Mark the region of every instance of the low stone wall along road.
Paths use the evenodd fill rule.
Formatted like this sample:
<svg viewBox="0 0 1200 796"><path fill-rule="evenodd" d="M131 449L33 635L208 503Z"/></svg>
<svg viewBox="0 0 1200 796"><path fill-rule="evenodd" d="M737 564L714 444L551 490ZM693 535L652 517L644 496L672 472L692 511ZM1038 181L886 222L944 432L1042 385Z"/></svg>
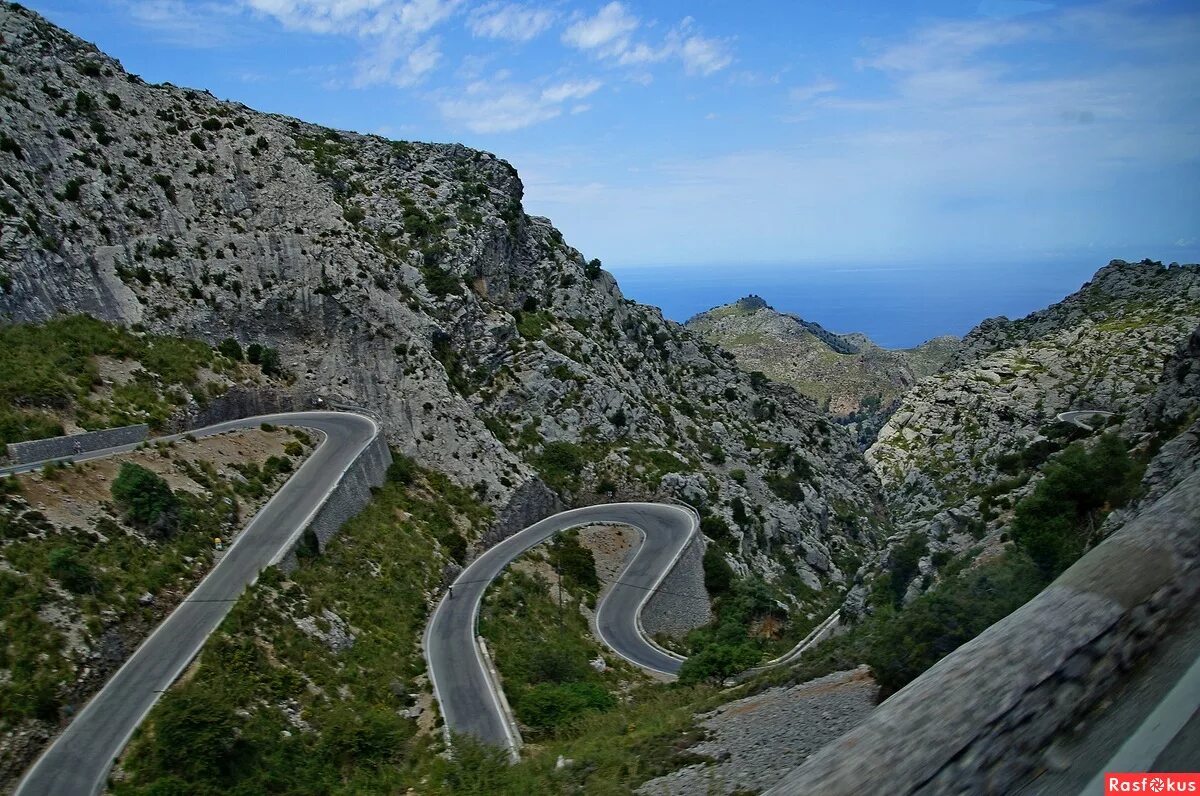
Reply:
<svg viewBox="0 0 1200 796"><path fill-rule="evenodd" d="M379 445L380 430L375 421L361 414L338 412L304 412L254 417L219 424L190 432L199 437L268 423L308 427L324 432L325 438L312 454L249 523L226 554L181 605L162 622L36 762L17 786L17 796L87 796L101 792L111 765L137 727L161 695L185 669L246 587L254 581L261 570L283 557L328 500L338 495L345 475L355 467L361 456ZM105 452L109 455L133 448L126 446ZM98 454L86 454L79 459L95 458Z"/></svg>
<svg viewBox="0 0 1200 796"><path fill-rule="evenodd" d="M481 657L475 634L481 600L489 584L518 556L563 530L588 524L623 524L641 531L642 545L597 606L596 625L601 641L629 662L658 673L675 674L684 659L653 644L642 632L638 620L643 607L699 532L696 513L682 506L650 503L621 503L600 505L566 511L537 522L486 551L459 575L436 609L426 629L425 648L431 679L448 730L473 736L492 745L507 747L514 758L521 742L501 692Z"/></svg>

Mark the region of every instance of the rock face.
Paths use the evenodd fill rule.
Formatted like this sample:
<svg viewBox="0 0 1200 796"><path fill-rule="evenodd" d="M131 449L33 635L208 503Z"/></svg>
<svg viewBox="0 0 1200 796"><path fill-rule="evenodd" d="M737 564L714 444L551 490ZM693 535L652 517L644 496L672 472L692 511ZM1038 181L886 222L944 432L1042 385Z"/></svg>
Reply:
<svg viewBox="0 0 1200 796"><path fill-rule="evenodd" d="M1080 409L1100 409L1118 414L1113 420L1127 437L1135 438L1150 422L1140 409L1164 378L1163 364L1200 321L1200 266L1170 266L1148 261L1134 264L1114 260L1078 291L1061 302L1019 320L988 319L966 336L958 352L941 372L913 387L866 454L882 481L900 529L921 530L941 539L962 531L980 518L981 491L989 487L1002 506L1011 504L1030 486L1016 479L1003 485L1005 463L1035 450L1050 437L1061 439L1067 429L1055 419L1058 413ZM1189 399L1194 413L1195 399L1163 393L1163 411L1178 416ZM1182 371L1181 385L1190 384L1190 370ZM999 527L1004 518L999 513L988 528Z"/></svg>
<svg viewBox="0 0 1200 796"><path fill-rule="evenodd" d="M787 387L751 380L703 339L664 319L657 309L625 300L612 277L571 248L548 220L523 213L521 181L508 162L462 146L396 142L332 130L218 101L207 92L146 84L94 48L18 6L0 8L3 63L0 85L0 198L0 319L32 322L60 312L82 312L147 329L217 341L227 336L276 346L299 394L368 407L381 416L393 446L473 488L498 510L490 541L561 505L610 497L681 497L734 523L740 562L770 577L792 567L814 584L844 579L837 563L874 548L882 516L877 480L847 433L823 420L812 404Z"/></svg>
<svg viewBox="0 0 1200 796"><path fill-rule="evenodd" d="M851 425L866 447L904 394L919 380L936 372L957 351L959 340L952 336L938 337L912 349L884 349L862 334L838 335L795 315L776 311L760 297L751 295L731 304L720 306L689 319L685 326L736 355L738 364L747 371L759 371L769 378L790 385L822 406L840 423Z"/></svg>

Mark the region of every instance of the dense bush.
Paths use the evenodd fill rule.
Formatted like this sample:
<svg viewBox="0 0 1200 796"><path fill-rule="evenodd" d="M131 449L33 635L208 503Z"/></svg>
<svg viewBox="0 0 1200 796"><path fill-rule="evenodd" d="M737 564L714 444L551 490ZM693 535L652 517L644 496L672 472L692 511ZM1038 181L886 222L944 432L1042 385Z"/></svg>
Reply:
<svg viewBox="0 0 1200 796"><path fill-rule="evenodd" d="M693 652L684 663L679 673L680 683L719 682L752 666L761 659L765 639L751 636L750 631L754 623L767 617L774 617L782 622L785 618L767 586L758 578L741 578L736 580L714 601L715 621L709 625L691 632L687 638ZM706 551L705 561L706 587L708 583L710 558Z"/></svg>
<svg viewBox="0 0 1200 796"><path fill-rule="evenodd" d="M732 587L735 576L733 571L719 547L714 544L706 548L703 557L703 568L705 588L711 598L716 599L728 593Z"/></svg>
<svg viewBox="0 0 1200 796"><path fill-rule="evenodd" d="M392 462L389 466L386 475L387 480L393 483L404 485L411 484L417 473L417 467L413 459L403 454L393 451L392 456Z"/></svg>
<svg viewBox="0 0 1200 796"><path fill-rule="evenodd" d="M153 472L139 465L125 462L111 485L111 492L115 502L122 511L126 520L136 527L161 537L169 536L177 529L180 512L180 502L165 480Z"/></svg>
<svg viewBox="0 0 1200 796"><path fill-rule="evenodd" d="M997 562L975 568L958 577L951 578L920 596L898 613L884 609L876 618L877 633L872 639L865 657L886 694L898 690L946 655L1019 607L1039 592L1046 582L1028 557L1014 553Z"/></svg>
<svg viewBox="0 0 1200 796"><path fill-rule="evenodd" d="M252 342L246 349L246 359L252 364L257 364L265 375L272 376L282 376L283 372L280 356L277 349Z"/></svg>
<svg viewBox="0 0 1200 796"><path fill-rule="evenodd" d="M587 263L584 268L584 273L587 278L593 280L599 278L602 270L602 264L600 260L596 258L594 258Z"/></svg>
<svg viewBox="0 0 1200 796"><path fill-rule="evenodd" d="M227 338L218 345L217 349L221 354L234 361L242 361L244 357L243 351L241 345L236 339L231 338Z"/></svg>
<svg viewBox="0 0 1200 796"><path fill-rule="evenodd" d="M532 462L548 485L557 489L569 489L578 483L579 474L585 463L584 451L581 446L565 441L548 442L534 458Z"/></svg>
<svg viewBox="0 0 1200 796"><path fill-rule="evenodd" d="M580 589L594 595L599 591L600 585L595 566L595 560L592 551L580 544L577 532L572 531L560 535L549 547L548 553L550 560L562 576L567 589Z"/></svg>
<svg viewBox="0 0 1200 796"><path fill-rule="evenodd" d="M1092 541L1097 527L1107 512L1126 503L1135 494L1142 469L1130 457L1125 443L1114 434L1105 434L1090 451L1081 443L1074 443L1044 468L1045 475L1032 494L1017 504L1011 529L1012 537L1049 578L1056 576L1080 556Z"/></svg>
<svg viewBox="0 0 1200 796"><path fill-rule="evenodd" d="M92 591L96 584L96 579L88 566L81 560L78 551L73 547L67 546L57 548L51 551L49 557L49 570L51 575L67 590L77 594L83 594Z"/></svg>
<svg viewBox="0 0 1200 796"><path fill-rule="evenodd" d="M539 730L549 730L565 724L570 720L585 713L610 709L616 705L616 699L597 682L544 683L534 686L520 698L522 720L528 725Z"/></svg>

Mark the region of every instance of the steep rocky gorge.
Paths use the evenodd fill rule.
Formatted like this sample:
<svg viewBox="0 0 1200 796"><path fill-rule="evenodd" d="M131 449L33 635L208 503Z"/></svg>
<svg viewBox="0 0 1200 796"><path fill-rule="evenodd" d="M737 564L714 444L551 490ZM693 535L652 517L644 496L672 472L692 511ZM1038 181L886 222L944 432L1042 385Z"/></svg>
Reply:
<svg viewBox="0 0 1200 796"><path fill-rule="evenodd" d="M1134 445L1162 444L1194 421L1195 397L1181 399L1173 391L1177 374L1189 373L1179 346L1200 322L1200 266L1112 261L1077 292L1046 309L1017 320L994 318L983 322L966 336L959 351L941 372L917 384L903 400L866 454L882 480L898 529L928 535L932 549L963 550L1000 532L1010 518L1009 508L1034 488L1037 466L1067 442L1088 433L1056 419L1064 411L1092 409L1113 413L1111 420L1098 419Z"/></svg>
<svg viewBox="0 0 1200 796"><path fill-rule="evenodd" d="M370 407L381 416L395 447L468 486L499 511L493 538L565 503L622 497L681 498L729 521L737 541L734 565L774 577L789 571L813 588L843 581L878 543L885 523L877 479L844 430L826 421L812 402L785 386L750 378L714 347L646 306L625 299L611 276L568 245L548 220L523 213L521 180L508 162L459 145L398 142L332 130L218 100L206 92L145 83L91 46L17 6L0 8L0 173L0 313L7 322L39 321L63 312L82 312L147 330L217 340L259 341L278 348L298 394Z"/></svg>

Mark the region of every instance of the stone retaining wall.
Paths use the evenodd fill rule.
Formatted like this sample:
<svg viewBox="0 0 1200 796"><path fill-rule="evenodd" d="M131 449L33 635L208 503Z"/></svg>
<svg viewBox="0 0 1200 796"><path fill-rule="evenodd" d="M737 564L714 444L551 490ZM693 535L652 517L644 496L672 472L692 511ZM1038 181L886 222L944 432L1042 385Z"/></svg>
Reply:
<svg viewBox="0 0 1200 796"><path fill-rule="evenodd" d="M381 426L377 434L343 475L308 525L294 540L291 547L277 563L284 572L291 572L298 565L296 550L302 543L303 536L310 531L315 535L319 549L323 550L329 542L340 530L343 524L363 510L372 498L372 488L381 486L385 481L387 469L393 461Z"/></svg>
<svg viewBox="0 0 1200 796"><path fill-rule="evenodd" d="M676 564L644 606L640 621L645 632L652 637L659 632L674 637L681 637L691 630L706 624L712 620L708 594L704 586L703 558L705 547L704 537L698 532L682 553Z"/></svg>
<svg viewBox="0 0 1200 796"><path fill-rule="evenodd" d="M83 452L88 452L123 445L140 443L148 437L149 425L139 424L70 435L15 443L10 443L6 446L8 459L13 464L23 464L69 456Z"/></svg>
<svg viewBox="0 0 1200 796"><path fill-rule="evenodd" d="M1056 736L1079 721L1118 681L1129 668L1170 630L1171 622L1200 596L1200 472L1193 474L1087 554L1034 599L947 657L885 702L864 723L793 770L770 794L853 794L875 792L882 786L894 793L1006 793L1039 763L1047 747Z"/></svg>

